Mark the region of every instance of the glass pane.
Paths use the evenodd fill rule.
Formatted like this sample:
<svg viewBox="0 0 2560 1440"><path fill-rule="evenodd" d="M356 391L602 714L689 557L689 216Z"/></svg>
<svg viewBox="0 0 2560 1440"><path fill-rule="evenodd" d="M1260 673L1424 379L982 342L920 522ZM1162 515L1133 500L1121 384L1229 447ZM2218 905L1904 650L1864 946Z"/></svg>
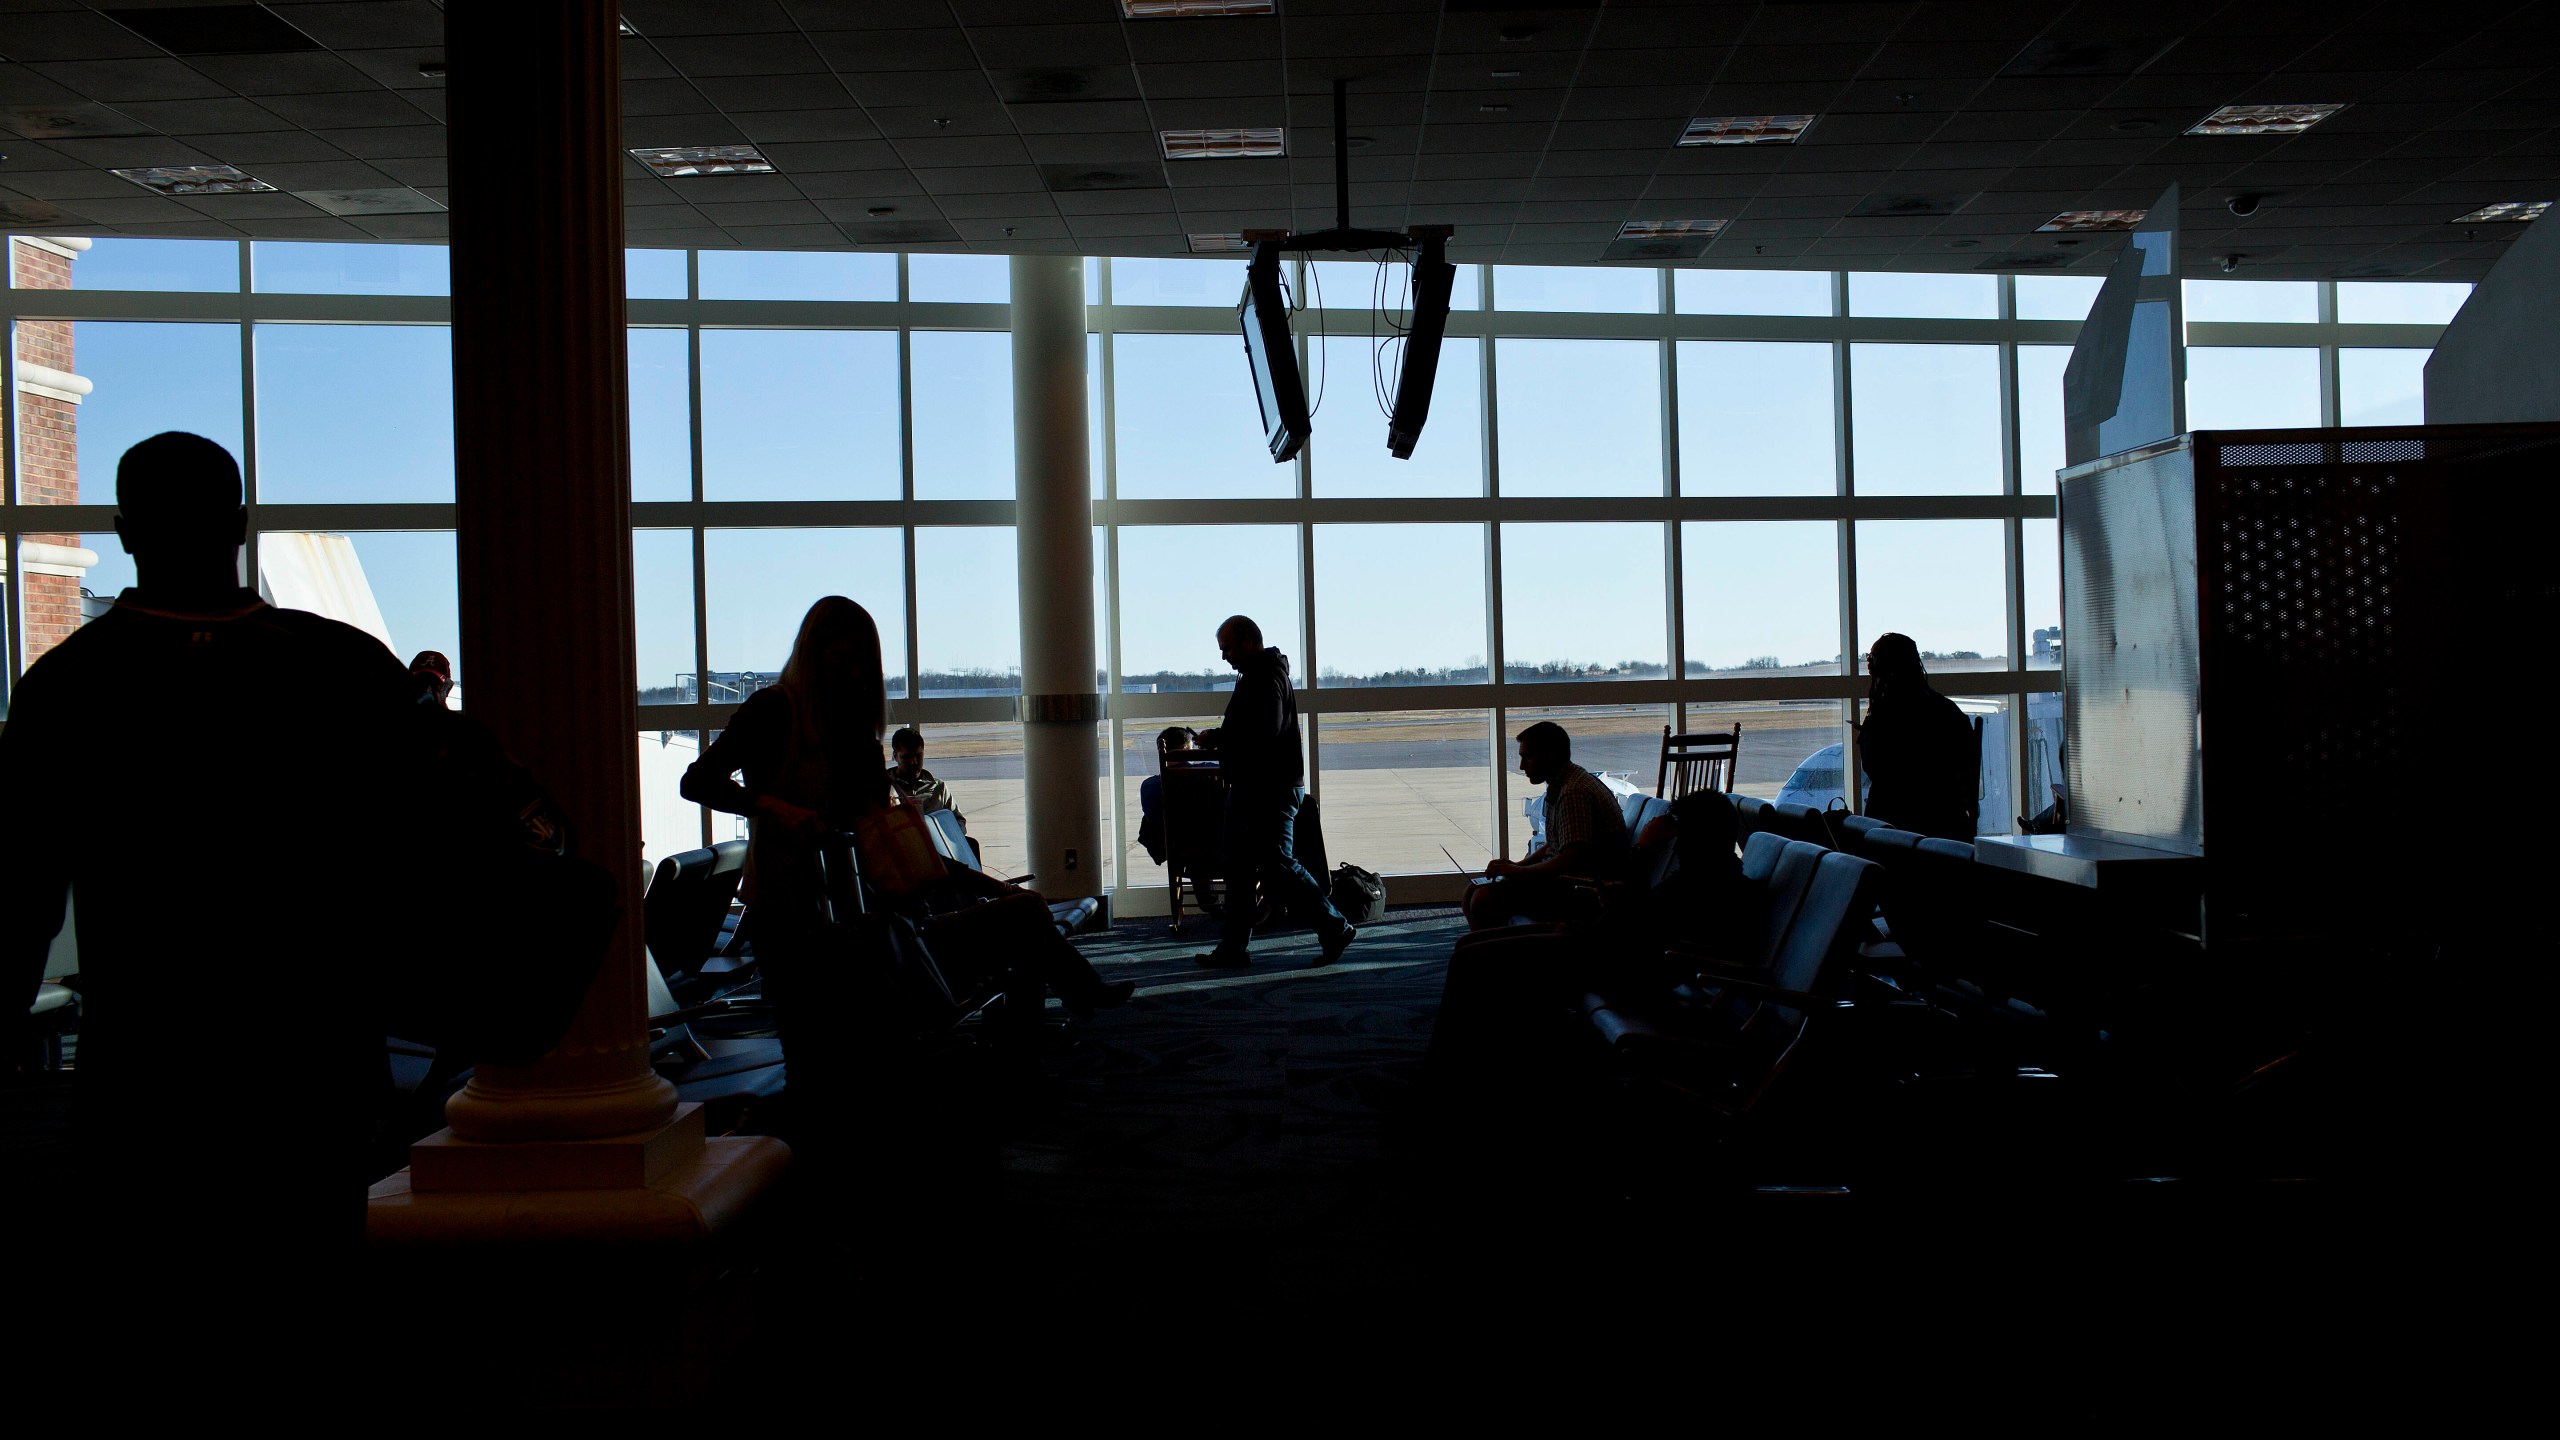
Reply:
<svg viewBox="0 0 2560 1440"><path fill-rule="evenodd" d="M625 253L626 297L632 299L687 299L686 251L662 249L627 249Z"/></svg>
<svg viewBox="0 0 2560 1440"><path fill-rule="evenodd" d="M1294 526L1119 526L1121 668L1126 692L1231 689L1234 675L1220 657L1215 632L1228 616L1240 614L1256 620L1267 641L1300 661L1297 536Z"/></svg>
<svg viewBox="0 0 2560 1440"><path fill-rule="evenodd" d="M2431 351L2416 349L2341 349L2339 353L2340 423L2347 426L2378 425L2415 425L2423 423L2425 367Z"/></svg>
<svg viewBox="0 0 2560 1440"><path fill-rule="evenodd" d="M1677 349L1682 494L1692 495L1831 495L1837 491L1833 349L1828 343L1679 342Z"/></svg>
<svg viewBox="0 0 2560 1440"><path fill-rule="evenodd" d="M1101 284L1104 264L1100 258L1088 256L1084 260L1084 269L1086 301L1089 306L1102 304Z"/></svg>
<svg viewBox="0 0 2560 1440"><path fill-rule="evenodd" d="M1720 701L1688 703L1683 724L1689 733L1710 733L1742 727L1733 791L1763 799L1808 803L1820 808L1842 793L1840 771L1842 702L1835 700L1796 700L1769 702ZM1659 770L1638 776L1640 786L1650 792Z"/></svg>
<svg viewBox="0 0 2560 1440"><path fill-rule="evenodd" d="M638 704L694 703L698 698L694 597L693 531L688 529L635 529L633 547Z"/></svg>
<svg viewBox="0 0 2560 1440"><path fill-rule="evenodd" d="M316 242L252 241L252 270L254 289L262 293L443 296L449 293L448 260L445 246Z"/></svg>
<svg viewBox="0 0 2560 1440"><path fill-rule="evenodd" d="M2319 427L2321 421L2319 358L2316 348L2189 347L2186 394L2188 430Z"/></svg>
<svg viewBox="0 0 2560 1440"><path fill-rule="evenodd" d="M1314 261L1309 263L1311 302L1339 310L1377 310L1381 267L1371 260L1351 261ZM1452 312L1479 309L1483 267L1471 264L1456 265L1451 300ZM1401 312L1410 305L1410 266L1403 263L1387 265L1388 309Z"/></svg>
<svg viewBox="0 0 2560 1440"><path fill-rule="evenodd" d="M628 354L632 497L636 501L683 501L692 499L692 438L688 332L678 328L634 328L629 331Z"/></svg>
<svg viewBox="0 0 2560 1440"><path fill-rule="evenodd" d="M924 697L1012 695L1019 692L1021 655L1016 538L1011 526L921 527L915 531L919 690Z"/></svg>
<svg viewBox="0 0 2560 1440"><path fill-rule="evenodd" d="M1113 337L1117 494L1122 498L1282 498L1296 494L1295 467L1272 463L1243 347L1233 335L1119 335Z"/></svg>
<svg viewBox="0 0 2560 1440"><path fill-rule="evenodd" d="M1998 289L1995 275L1855 272L1849 275L1850 315L1868 317L1992 319L1997 317Z"/></svg>
<svg viewBox="0 0 2560 1440"><path fill-rule="evenodd" d="M636 737L641 799L643 865L652 871L660 860L702 847L703 809L682 799L680 788L683 773L700 755L699 731L643 731Z"/></svg>
<svg viewBox="0 0 2560 1440"><path fill-rule="evenodd" d="M931 254L922 253L909 255L909 298L916 301L1008 304L1010 297L1010 261L1004 256Z"/></svg>
<svg viewBox="0 0 2560 1440"><path fill-rule="evenodd" d="M1687 675L1839 674L1838 535L1834 521L1690 522L1682 526L1683 627Z"/></svg>
<svg viewBox="0 0 2560 1440"><path fill-rule="evenodd" d="M701 332L704 494L710 500L894 500L902 496L897 336L891 331L706 329Z"/></svg>
<svg viewBox="0 0 2560 1440"><path fill-rule="evenodd" d="M2040 495L2057 493L2057 474L2067 463L2064 380L2071 352L2068 347L2023 345L2017 347L2019 454L2022 494Z"/></svg>
<svg viewBox="0 0 2560 1440"><path fill-rule="evenodd" d="M1477 710L1328 714L1318 718L1323 828L1329 857L1386 874L1442 874L1479 869L1494 853L1490 712Z"/></svg>
<svg viewBox="0 0 2560 1440"><path fill-rule="evenodd" d="M1129 886L1164 886L1167 882L1165 868L1151 856L1139 840L1145 815L1151 810L1158 789L1150 784L1159 774L1158 734L1174 726L1196 731L1220 725L1222 716L1216 712L1178 717L1132 718L1122 723L1122 793L1120 799L1128 843L1118 871L1118 883ZM1102 782L1107 791L1109 777L1105 769Z"/></svg>
<svg viewBox="0 0 2560 1440"><path fill-rule="evenodd" d="M1855 493L1862 495L1999 494L2004 488L1997 348L1986 345L1859 344L1852 345L1852 445Z"/></svg>
<svg viewBox="0 0 2560 1440"><path fill-rule="evenodd" d="M1219 306L1234 307L1241 301L1246 266L1243 260L1116 258L1111 261L1111 293L1113 305ZM1288 278L1288 267L1283 267L1284 278Z"/></svg>
<svg viewBox="0 0 2560 1440"><path fill-rule="evenodd" d="M1025 743L1019 721L931 723L916 726L924 741L924 767L945 784L968 837L977 842L980 862L987 872L1001 877L1021 874L1029 869L1025 788ZM1107 808L1102 814L1106 852L1109 817Z"/></svg>
<svg viewBox="0 0 2560 1440"><path fill-rule="evenodd" d="M21 625L22 663L28 667L88 620L104 613L121 592L135 583L134 567L113 531L98 533L32 533L19 536L11 577L16 581L17 622Z"/></svg>
<svg viewBox="0 0 2560 1440"><path fill-rule="evenodd" d="M1506 338L1497 341L1499 492L1511 496L1660 495L1663 489L1661 346L1653 341Z"/></svg>
<svg viewBox="0 0 2560 1440"><path fill-rule="evenodd" d="M1016 491L1010 335L1000 332L917 332L910 335L915 493L918 499L1012 499Z"/></svg>
<svg viewBox="0 0 2560 1440"><path fill-rule="evenodd" d="M1105 451L1104 392L1103 378L1105 366L1102 336L1089 332L1087 337L1086 362L1089 479L1092 493L1097 497L1111 495L1108 461Z"/></svg>
<svg viewBox="0 0 2560 1440"><path fill-rule="evenodd" d="M1517 707L1507 709L1500 763L1508 769L1511 812L1509 854L1514 858L1523 857L1543 841L1543 786L1532 786L1518 771L1517 735L1534 723L1553 722L1567 730L1571 761L1604 780L1617 794L1651 793L1658 772L1663 730L1672 718L1672 708L1659 704L1633 704L1621 706Z"/></svg>
<svg viewBox="0 0 2560 1440"><path fill-rule="evenodd" d="M897 287L895 255L884 253L854 252L770 252L727 250L699 251L699 282L701 298L709 300L776 300L895 301Z"/></svg>
<svg viewBox="0 0 2560 1440"><path fill-rule="evenodd" d="M23 244L18 250L12 283L21 288L181 292L236 292L239 288L239 252L237 242L100 237L91 241L70 261ZM69 273L67 286L59 273L66 267Z"/></svg>
<svg viewBox="0 0 2560 1440"><path fill-rule="evenodd" d="M2190 322L2247 322L2312 323L2318 319L2317 283L2312 281L2268 282L2186 280L2181 283L2185 319Z"/></svg>
<svg viewBox="0 0 2560 1440"><path fill-rule="evenodd" d="M2016 811L2031 818L2063 798L2062 742L2062 699L2059 691L2031 694L2026 697L2025 769L2026 793Z"/></svg>
<svg viewBox="0 0 2560 1440"><path fill-rule="evenodd" d="M1911 637L1934 673L2006 667L2005 551L2000 520L1937 520L1857 521L1855 530L1860 653L1879 635L1894 631Z"/></svg>
<svg viewBox="0 0 2560 1440"><path fill-rule="evenodd" d="M709 674L704 699L714 704L736 702L779 676L806 611L825 595L845 595L868 609L880 633L888 694L905 694L904 545L900 531L886 528L710 529L705 534Z"/></svg>
<svg viewBox="0 0 2560 1440"><path fill-rule="evenodd" d="M2049 519L2023 520L2021 570L2024 606L2023 619L2028 641L2027 669L2055 669L2060 667L2062 651L2061 557L2058 521Z"/></svg>
<svg viewBox="0 0 2560 1440"><path fill-rule="evenodd" d="M2344 323L2450 324L2474 288L2469 283L2418 282L2369 282L2341 281L2337 287L2337 318Z"/></svg>
<svg viewBox="0 0 2560 1440"><path fill-rule="evenodd" d="M1372 371L1369 338L1337 335L1311 339L1335 402L1320 419L1307 450L1315 495L1322 497L1423 496L1475 497L1483 493L1481 341L1473 338L1448 338L1442 348L1425 426L1408 459L1394 459L1386 447L1387 418L1380 410L1393 408L1395 369L1405 352L1402 343L1386 345L1378 373Z"/></svg>
<svg viewBox="0 0 2560 1440"><path fill-rule="evenodd" d="M1660 283L1657 270L1567 266L1496 266L1494 270L1494 299L1497 310L1559 312L1655 313L1660 310Z"/></svg>
<svg viewBox="0 0 2560 1440"><path fill-rule="evenodd" d="M264 502L449 502L454 498L451 346L448 327L299 324L256 325L257 497Z"/></svg>
<svg viewBox="0 0 2560 1440"><path fill-rule="evenodd" d="M1674 272L1676 311L1686 314L1778 315L1827 316L1832 314L1832 278L1830 272L1682 269Z"/></svg>
<svg viewBox="0 0 2560 1440"><path fill-rule="evenodd" d="M2104 282L2101 276L2018 275L2015 279L2015 318L2027 320L2056 320L2077 322L2085 319L2090 307Z"/></svg>
<svg viewBox="0 0 2560 1440"><path fill-rule="evenodd" d="M322 615L372 634L405 665L423 651L441 651L453 666L455 704L461 704L468 688L467 659L460 647L458 588L453 531L415 532L263 532L258 547L259 590L272 604Z"/></svg>
<svg viewBox="0 0 2560 1440"><path fill-rule="evenodd" d="M1659 525L1644 523L1562 523L1501 526L1505 681L1512 683L1665 678L1668 672L1663 531Z"/></svg>
<svg viewBox="0 0 2560 1440"><path fill-rule="evenodd" d="M1979 721L1982 727L1979 742L1980 763L1977 778L1977 835L2009 834L2017 828L2010 797L2008 756L2011 744L2008 727L2012 704L2008 697L1960 696L1951 698L1969 721Z"/></svg>
<svg viewBox="0 0 2560 1440"><path fill-rule="evenodd" d="M128 447L163 431L182 429L215 441L238 459L243 456L240 331L236 324L28 321L16 325L20 501L25 504L114 503L116 463Z"/></svg>
<svg viewBox="0 0 2560 1440"><path fill-rule="evenodd" d="M1317 645L1321 685L1327 688L1429 684L1482 684L1486 679L1485 542L1482 527L1470 524L1316 525L1315 530Z"/></svg>

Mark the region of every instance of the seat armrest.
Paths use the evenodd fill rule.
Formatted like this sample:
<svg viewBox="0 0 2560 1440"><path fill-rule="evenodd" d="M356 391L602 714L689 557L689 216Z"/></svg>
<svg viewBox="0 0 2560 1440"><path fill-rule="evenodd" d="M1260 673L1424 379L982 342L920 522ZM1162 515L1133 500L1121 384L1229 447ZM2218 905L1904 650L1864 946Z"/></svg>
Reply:
<svg viewBox="0 0 2560 1440"><path fill-rule="evenodd" d="M1698 983L1709 986L1740 997L1802 1009L1824 1009L1849 1008L1849 1001L1787 989L1749 978L1702 975Z"/></svg>

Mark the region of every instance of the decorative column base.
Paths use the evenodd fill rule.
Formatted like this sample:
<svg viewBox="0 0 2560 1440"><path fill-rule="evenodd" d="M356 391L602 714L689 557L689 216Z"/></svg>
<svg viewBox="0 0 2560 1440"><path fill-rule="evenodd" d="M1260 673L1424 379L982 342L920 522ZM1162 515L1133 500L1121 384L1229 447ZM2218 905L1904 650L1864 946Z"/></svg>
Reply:
<svg viewBox="0 0 2560 1440"><path fill-rule="evenodd" d="M412 1147L412 1165L372 1186L368 1203L369 1281L376 1292L407 1297L406 1331L415 1335L467 1334L494 1316L556 1313L570 1296L589 1322L518 1331L509 1346L474 1347L474 1363L443 1371L444 1402L478 1406L576 1407L680 1404L699 1395L755 1331L753 1279L771 1195L791 1158L787 1145L768 1137L705 1139L699 1106L686 1105L666 1127L634 1135L579 1141L471 1142L443 1131ZM373 1388L416 1379L385 1372Z"/></svg>

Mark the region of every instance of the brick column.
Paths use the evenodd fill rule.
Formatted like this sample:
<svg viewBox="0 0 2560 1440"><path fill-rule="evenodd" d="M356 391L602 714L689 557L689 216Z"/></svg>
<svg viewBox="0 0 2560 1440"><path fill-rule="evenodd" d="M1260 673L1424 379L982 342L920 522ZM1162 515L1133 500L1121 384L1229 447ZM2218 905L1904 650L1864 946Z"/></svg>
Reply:
<svg viewBox="0 0 2560 1440"><path fill-rule="evenodd" d="M16 326L16 354L22 368L17 380L19 502L26 505L76 504L80 501L77 419L80 404L67 386L30 385L26 366L68 377L75 371L72 324L67 321L26 320ZM16 575L21 603L23 658L29 665L76 629L83 621L79 576L29 571L21 560ZM61 242L22 239L10 245L14 287L23 290L72 289L71 269L76 251ZM33 533L25 540L75 548L81 541L76 533ZM106 457L104 473L111 477L114 457Z"/></svg>

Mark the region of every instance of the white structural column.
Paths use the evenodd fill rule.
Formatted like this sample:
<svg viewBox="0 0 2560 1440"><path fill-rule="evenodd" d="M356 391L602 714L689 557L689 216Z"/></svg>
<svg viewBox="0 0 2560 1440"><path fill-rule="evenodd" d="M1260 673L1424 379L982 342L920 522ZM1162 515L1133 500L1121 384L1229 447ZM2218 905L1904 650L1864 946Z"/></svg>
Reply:
<svg viewBox="0 0 2560 1440"><path fill-rule="evenodd" d="M1092 495L1087 422L1087 350L1083 262L1075 256L1016 256L1010 261L1019 587L1028 856L1037 889L1054 899L1099 895L1102 888L1100 822L1095 760L1096 724L1102 717L1094 651Z"/></svg>

